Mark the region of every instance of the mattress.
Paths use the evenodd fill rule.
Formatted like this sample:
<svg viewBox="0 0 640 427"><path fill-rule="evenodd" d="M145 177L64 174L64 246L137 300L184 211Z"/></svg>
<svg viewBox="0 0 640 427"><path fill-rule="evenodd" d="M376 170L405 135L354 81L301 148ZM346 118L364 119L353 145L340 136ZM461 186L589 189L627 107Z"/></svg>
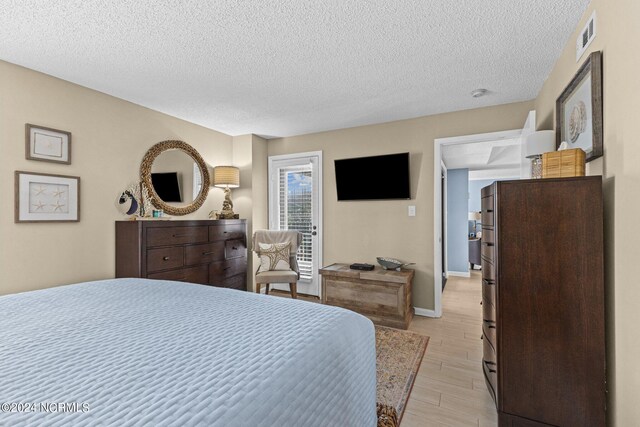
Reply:
<svg viewBox="0 0 640 427"><path fill-rule="evenodd" d="M376 426L375 336L373 324L363 316L337 307L200 285L140 279L118 279L78 284L0 297L0 425L81 426Z"/></svg>

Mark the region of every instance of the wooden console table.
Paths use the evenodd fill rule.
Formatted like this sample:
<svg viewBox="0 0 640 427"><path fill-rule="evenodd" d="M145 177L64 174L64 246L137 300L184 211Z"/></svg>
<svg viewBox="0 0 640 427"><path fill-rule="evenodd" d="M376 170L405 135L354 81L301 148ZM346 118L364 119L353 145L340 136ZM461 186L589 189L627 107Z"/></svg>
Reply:
<svg viewBox="0 0 640 427"><path fill-rule="evenodd" d="M414 271L408 269L400 271L387 270L377 267L371 271L351 270L347 264L333 264L319 270L322 280L322 303L345 308L359 313L371 319L375 324L397 328L408 329L414 314L412 303L412 282L414 275Z"/></svg>

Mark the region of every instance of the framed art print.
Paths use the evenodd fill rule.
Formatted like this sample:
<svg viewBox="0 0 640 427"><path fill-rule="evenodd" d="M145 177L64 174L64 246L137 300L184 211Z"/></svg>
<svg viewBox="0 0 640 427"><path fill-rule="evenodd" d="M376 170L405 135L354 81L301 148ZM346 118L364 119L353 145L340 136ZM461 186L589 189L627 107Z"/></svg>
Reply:
<svg viewBox="0 0 640 427"><path fill-rule="evenodd" d="M603 155L603 89L602 66L602 52L594 52L582 66L568 86L556 101L556 148L564 141L568 142L569 148L580 148L585 151L587 163Z"/></svg>
<svg viewBox="0 0 640 427"><path fill-rule="evenodd" d="M15 222L78 222L80 218L80 177L15 171Z"/></svg>
<svg viewBox="0 0 640 427"><path fill-rule="evenodd" d="M55 129L30 124L26 124L26 158L29 160L34 160L52 162L66 164L71 164L71 133Z"/></svg>

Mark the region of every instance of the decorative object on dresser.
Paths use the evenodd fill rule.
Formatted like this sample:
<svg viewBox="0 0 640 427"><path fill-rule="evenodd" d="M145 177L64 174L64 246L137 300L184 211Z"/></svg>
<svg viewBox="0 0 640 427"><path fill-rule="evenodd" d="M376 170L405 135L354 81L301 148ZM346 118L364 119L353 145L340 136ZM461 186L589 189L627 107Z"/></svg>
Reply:
<svg viewBox="0 0 640 427"><path fill-rule="evenodd" d="M483 227L482 254L483 368L488 388L497 406L500 426L606 426L605 324L603 258L603 222L602 181L600 176L571 178L535 180L500 181L482 189L482 221Z"/></svg>
<svg viewBox="0 0 640 427"><path fill-rule="evenodd" d="M555 151L555 132L552 130L545 130L532 133L526 137L524 147L524 156L531 160L531 178L535 179L539 179L543 177L543 154L551 151Z"/></svg>
<svg viewBox="0 0 640 427"><path fill-rule="evenodd" d="M239 215L234 213L233 208L233 204L230 193L231 193L230 188L239 188L239 168L232 166L216 166L213 171L213 184L215 187L224 188L225 200L224 198L222 211L218 213L215 211L210 212L209 217L213 215L217 216L216 219L230 219L239 218Z"/></svg>
<svg viewBox="0 0 640 427"><path fill-rule="evenodd" d="M543 156L543 163L542 178L560 178L580 176L585 176L585 152L579 148L574 149L569 149L544 153Z"/></svg>
<svg viewBox="0 0 640 427"><path fill-rule="evenodd" d="M29 124L25 125L26 132L25 151L27 160L33 160L51 162L65 164L71 164L71 144L72 140L70 132Z"/></svg>
<svg viewBox="0 0 640 427"><path fill-rule="evenodd" d="M412 303L412 282L414 275L414 271L409 269L399 271L382 269L378 267L371 271L360 271L350 269L348 264L333 264L319 270L322 280L322 303L342 307L359 313L371 319L375 324L407 330L414 314Z"/></svg>
<svg viewBox="0 0 640 427"><path fill-rule="evenodd" d="M208 168L200 154L192 147L183 141L167 140L156 144L147 151L140 166L140 176L145 188L149 191L149 197L154 207L165 212L170 215L182 216L192 213L201 207L207 197L210 185L210 178ZM182 187L183 203L171 204L161 198L153 183L152 174L167 172L166 167L175 168L181 164L177 176L182 179L179 183ZM151 211L145 214L150 215ZM195 194L195 198L190 197Z"/></svg>
<svg viewBox="0 0 640 427"><path fill-rule="evenodd" d="M570 148L582 148L586 154L586 163L603 155L603 90L602 53L598 51L592 53L576 74L570 83L556 101L556 148L564 141L568 142Z"/></svg>
<svg viewBox="0 0 640 427"><path fill-rule="evenodd" d="M376 257L377 261L383 269L388 270L392 270L401 271L405 267L416 263L404 263L396 259L384 257Z"/></svg>
<svg viewBox="0 0 640 427"><path fill-rule="evenodd" d="M268 296L271 283L288 283L290 288L291 296L293 299L297 299L297 282L299 278L299 269L297 261L297 257L298 249L302 243L303 236L302 233L296 230L256 230L252 237L252 248L258 255L261 261L255 275L256 289L256 293L260 293L262 284L266 285L265 291ZM288 268L280 267L288 262Z"/></svg>
<svg viewBox="0 0 640 427"><path fill-rule="evenodd" d="M30 222L80 222L80 177L71 176L15 171L15 223Z"/></svg>
<svg viewBox="0 0 640 427"><path fill-rule="evenodd" d="M117 206L121 213L125 215L129 215L132 220L148 217L152 210L152 206L147 188L143 184L142 182L137 182L129 185L120 195L117 200Z"/></svg>
<svg viewBox="0 0 640 427"><path fill-rule="evenodd" d="M184 221L116 221L116 278L133 277L181 281L246 290L247 259L246 240L246 220L188 220Z"/></svg>

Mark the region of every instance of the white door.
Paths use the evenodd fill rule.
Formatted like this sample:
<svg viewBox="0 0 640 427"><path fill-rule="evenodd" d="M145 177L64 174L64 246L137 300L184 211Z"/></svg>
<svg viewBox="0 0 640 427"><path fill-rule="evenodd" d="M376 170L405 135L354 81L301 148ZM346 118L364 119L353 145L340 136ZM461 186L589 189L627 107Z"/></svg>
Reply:
<svg viewBox="0 0 640 427"><path fill-rule="evenodd" d="M309 295L320 296L320 279L318 271L321 266L322 242L322 175L322 152L313 152L269 157L269 229L274 230L297 230L303 233L303 242L298 251L298 263L300 270L300 278L298 282L298 292ZM273 288L289 291L288 284L275 284Z"/></svg>

